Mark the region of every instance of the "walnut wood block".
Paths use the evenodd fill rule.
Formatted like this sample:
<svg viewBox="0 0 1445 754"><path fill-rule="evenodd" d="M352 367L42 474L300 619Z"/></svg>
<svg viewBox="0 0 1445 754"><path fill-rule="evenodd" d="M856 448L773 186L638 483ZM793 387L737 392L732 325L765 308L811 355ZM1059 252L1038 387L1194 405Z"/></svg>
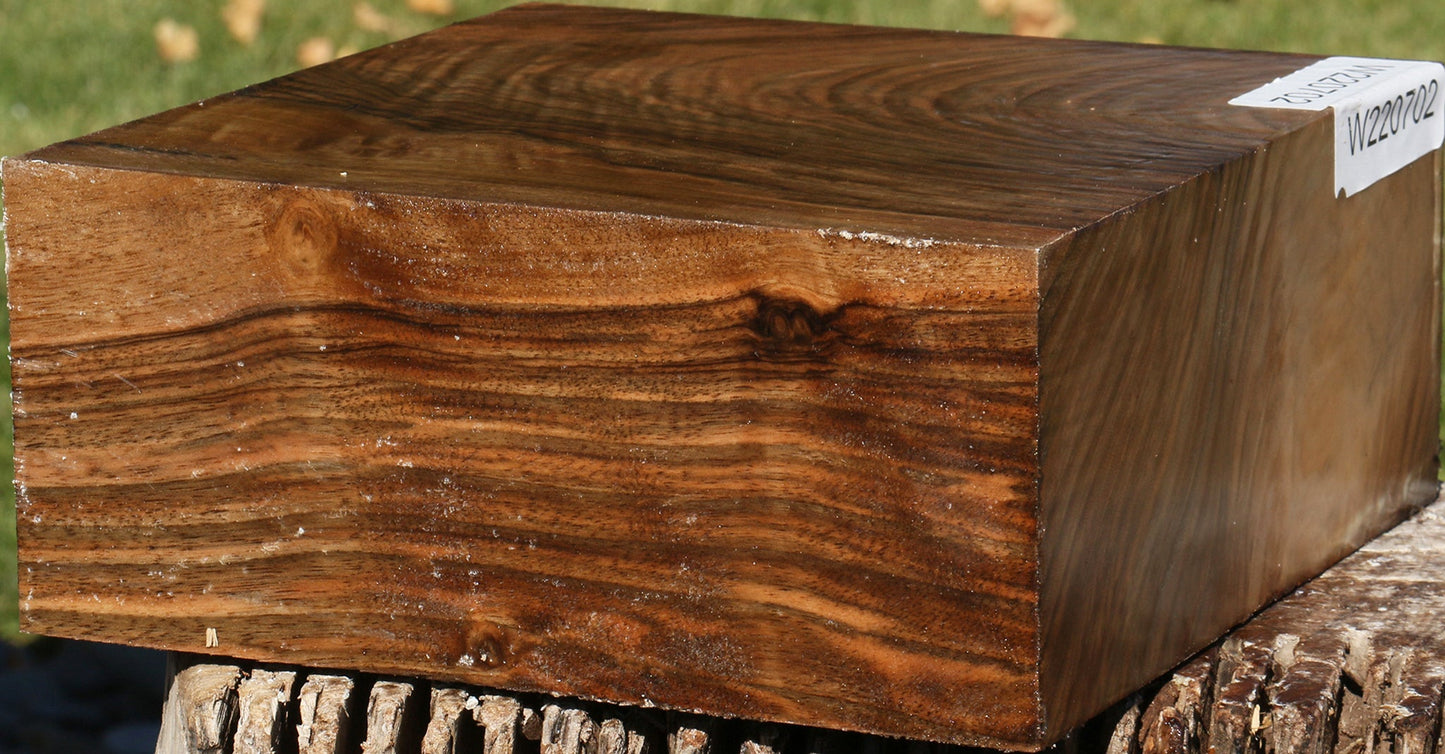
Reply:
<svg viewBox="0 0 1445 754"><path fill-rule="evenodd" d="M24 629L35 632L535 691L941 741L1037 749L1176 663L1434 495L1437 403L1439 154L1421 160L1348 200L1332 197L1330 114L1228 107L1226 101L1314 58L537 6L517 8L6 161Z"/></svg>

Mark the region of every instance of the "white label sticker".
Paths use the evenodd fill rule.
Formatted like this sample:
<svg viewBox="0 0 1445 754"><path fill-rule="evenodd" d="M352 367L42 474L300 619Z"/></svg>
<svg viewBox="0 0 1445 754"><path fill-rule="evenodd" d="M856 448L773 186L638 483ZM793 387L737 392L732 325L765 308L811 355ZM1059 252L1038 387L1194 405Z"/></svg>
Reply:
<svg viewBox="0 0 1445 754"><path fill-rule="evenodd" d="M1445 66L1431 62L1345 57L1332 57L1318 62L1231 100L1230 105L1309 110L1333 109L1335 132L1335 191L1350 196L1442 146L1445 135Z"/></svg>

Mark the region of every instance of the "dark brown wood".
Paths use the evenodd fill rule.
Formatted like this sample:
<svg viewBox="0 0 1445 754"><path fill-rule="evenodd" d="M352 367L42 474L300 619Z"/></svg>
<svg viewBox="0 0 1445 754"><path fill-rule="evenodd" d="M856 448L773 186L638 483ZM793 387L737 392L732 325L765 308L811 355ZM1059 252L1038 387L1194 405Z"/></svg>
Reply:
<svg viewBox="0 0 1445 754"><path fill-rule="evenodd" d="M1185 663L1146 696L1118 712L1111 736L1099 746L1110 754L1175 754L1234 751L1285 754L1304 752L1431 754L1439 750L1445 682L1445 639L1437 630L1439 614L1445 613L1445 585L1437 576L1445 567L1445 514L1438 503L1410 521L1390 531L1234 631L1222 642ZM727 725L724 721L595 705L589 714L571 699L530 706L518 698L466 687L432 686L429 718L451 728L467 709L489 733L517 732L523 718L539 721L533 733L538 746L560 751L601 753L623 750L605 741L638 741L626 750L641 751L649 729L677 751L707 751L715 738L705 729ZM222 750L234 736L237 750L244 730L246 698L274 699L276 694L254 694L255 681L305 672L210 663L181 657L164 718L188 721L202 747L175 751ZM840 751L967 753L963 750L868 737L837 743L838 734L736 722L729 735L744 753L813 754ZM328 731L317 731L304 721L295 735L333 740L348 734L344 715L331 714ZM351 689L362 681L313 674L299 693L301 701L318 686ZM1095 750L1082 738L1055 745L1050 752L1082 754ZM292 747L284 732L274 740L278 752ZM618 717L650 717L629 729ZM317 717L304 701L299 705L303 721ZM488 743L488 754L509 754L513 750ZM595 748L588 744L587 730L595 730ZM383 727L395 728L380 715Z"/></svg>
<svg viewBox="0 0 1445 754"><path fill-rule="evenodd" d="M1140 718L1121 717L1110 752L1125 754L1129 745L1164 754L1241 752L1367 754L1371 752L1430 754L1441 750L1442 689L1445 685L1445 638L1439 630L1439 616L1445 613L1445 514L1439 503L1374 541L1234 631L1218 651L1217 672L1200 676L1199 668L1210 662L1214 649L1183 667L1156 692ZM1156 734L1180 718L1205 720L1200 741ZM1196 688L1201 677L1207 680L1200 693L1179 694L1179 687Z"/></svg>
<svg viewBox="0 0 1445 754"><path fill-rule="evenodd" d="M1089 658L1159 656L1197 646L1358 546L1406 509L1433 498L1438 383L1428 367L1438 316L1437 253L1424 239L1439 220L1439 159L1425 159L1347 201L1332 197L1331 122L1327 117L1271 143L1268 159L1233 161L1180 187L1168 197L1099 222L1050 251L1042 266L1040 399L1043 503L1041 542L1042 677L1046 707L1068 719L1105 688L1136 688L1146 682L1145 663L1118 662L1084 673ZM1403 256L1379 253L1377 218L1400 211L1414 241ZM1364 285L1392 292L1378 298L1359 295ZM1110 630L1095 630L1101 612L1109 615Z"/></svg>
<svg viewBox="0 0 1445 754"><path fill-rule="evenodd" d="M508 11L5 161L24 623L30 631L960 743L1037 748L1139 687L1434 495L1437 403L1439 156L1419 161L1349 200L1331 195L1329 114L1237 108L1226 101L1314 58L533 6Z"/></svg>

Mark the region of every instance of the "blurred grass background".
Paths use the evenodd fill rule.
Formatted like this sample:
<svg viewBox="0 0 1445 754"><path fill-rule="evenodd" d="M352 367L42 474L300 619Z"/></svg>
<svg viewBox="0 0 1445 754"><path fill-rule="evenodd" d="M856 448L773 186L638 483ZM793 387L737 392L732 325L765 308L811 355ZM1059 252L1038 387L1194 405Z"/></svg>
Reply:
<svg viewBox="0 0 1445 754"><path fill-rule="evenodd" d="M248 45L227 24L226 15L265 5L262 0L0 0L0 154L13 155L53 142L281 75L300 66L299 60L362 49L509 5L495 0L297 0L271 2L260 15L256 35ZM1437 0L861 0L592 0L596 3L655 9L999 33L1030 31L1079 38L1215 47L1440 60L1445 59L1445 7ZM0 495L0 638L13 642L26 640L18 633L13 486L6 482ZM9 479L11 429L7 411L3 416L3 476ZM0 386L9 392L8 362L0 368ZM0 337L8 338L8 323L0 315ZM156 33L163 21L169 34Z"/></svg>

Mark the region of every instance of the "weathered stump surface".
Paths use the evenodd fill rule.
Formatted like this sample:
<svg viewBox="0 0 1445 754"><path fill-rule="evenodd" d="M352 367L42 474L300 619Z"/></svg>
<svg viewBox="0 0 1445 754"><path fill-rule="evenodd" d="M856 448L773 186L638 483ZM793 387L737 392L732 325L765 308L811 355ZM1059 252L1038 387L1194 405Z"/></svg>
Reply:
<svg viewBox="0 0 1445 754"><path fill-rule="evenodd" d="M501 695L479 689L424 681L377 678L367 675L266 668L250 664L215 664L212 658L174 655L170 672L169 689L156 754L272 753L335 754L360 750L364 754L611 754L709 754L720 736L729 751L770 754L784 735L777 726L759 725L531 695ZM824 752L814 742L808 752Z"/></svg>

